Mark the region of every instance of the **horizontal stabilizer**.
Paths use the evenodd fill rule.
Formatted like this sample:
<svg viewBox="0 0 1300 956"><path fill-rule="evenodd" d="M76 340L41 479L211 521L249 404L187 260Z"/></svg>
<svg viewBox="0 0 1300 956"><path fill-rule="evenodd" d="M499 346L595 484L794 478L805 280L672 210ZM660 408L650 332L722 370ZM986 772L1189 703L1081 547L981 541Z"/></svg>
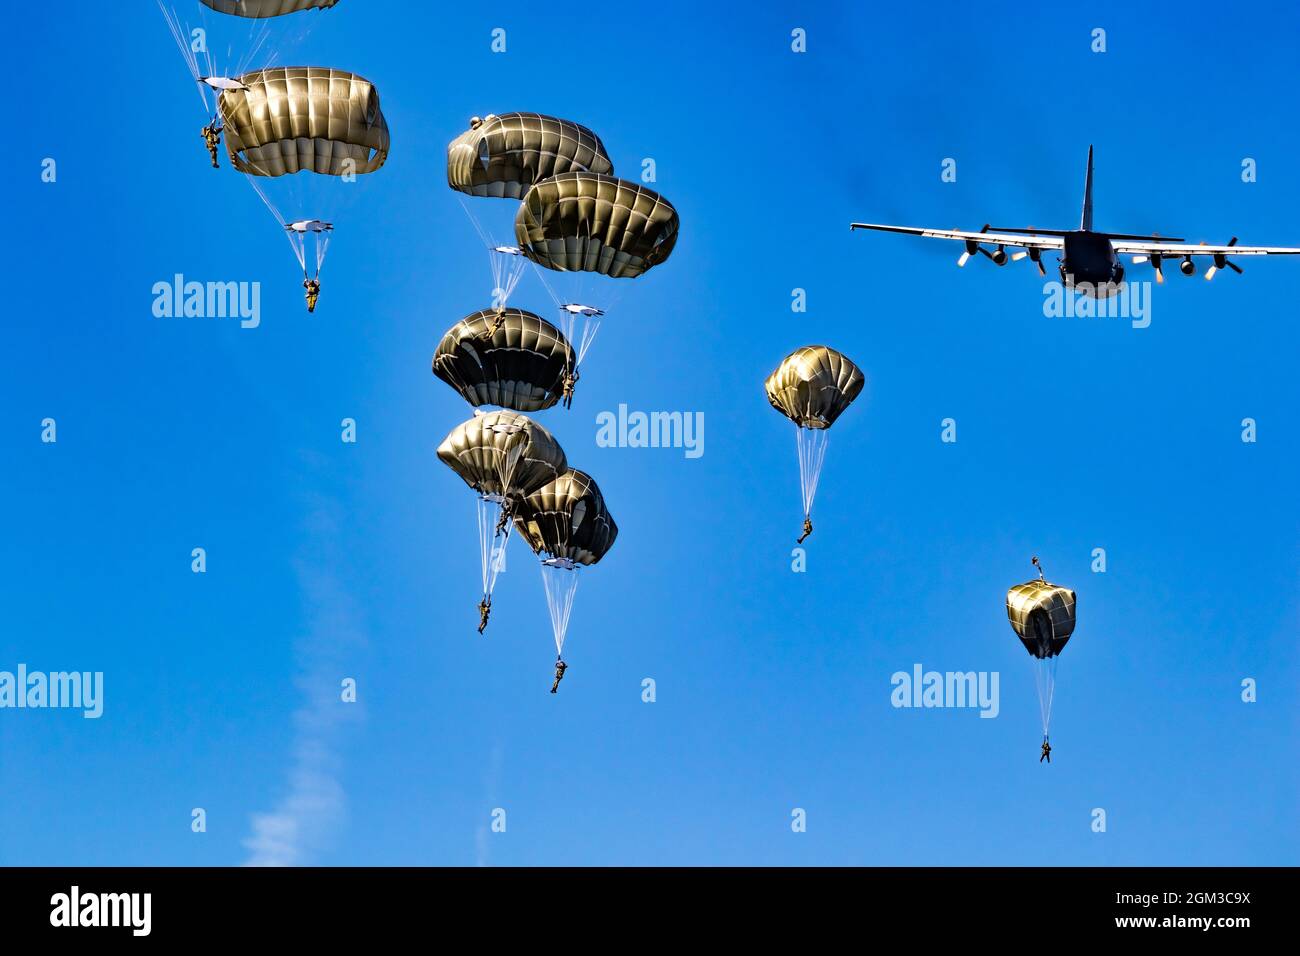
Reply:
<svg viewBox="0 0 1300 956"><path fill-rule="evenodd" d="M1103 233L1106 238L1114 240L1147 241L1161 243L1178 243L1186 241L1180 238L1167 237L1155 234L1147 235L1135 235L1108 233Z"/></svg>
<svg viewBox="0 0 1300 956"><path fill-rule="evenodd" d="M1019 233L1028 235L1064 236L1077 233L1079 230L1062 230L1040 229L1031 227L1021 228L993 227L991 231L999 233ZM1154 234L1146 235L1137 235L1110 233L1093 233L1109 239L1139 241L1166 242L1172 243L1186 241L1183 239L1163 236Z"/></svg>
<svg viewBox="0 0 1300 956"><path fill-rule="evenodd" d="M1007 233L1020 233L1032 235L1034 234L1056 236L1062 236L1070 234L1077 230L1064 230L1042 229L1031 227L1020 228L990 227L992 232Z"/></svg>

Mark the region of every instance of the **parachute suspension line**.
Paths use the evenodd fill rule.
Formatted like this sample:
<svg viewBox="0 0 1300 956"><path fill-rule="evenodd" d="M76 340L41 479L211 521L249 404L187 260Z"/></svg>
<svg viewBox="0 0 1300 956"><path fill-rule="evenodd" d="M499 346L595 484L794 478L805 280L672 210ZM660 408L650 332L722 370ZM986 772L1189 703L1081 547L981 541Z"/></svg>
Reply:
<svg viewBox="0 0 1300 956"><path fill-rule="evenodd" d="M178 13L164 4L163 0L157 0L157 4L181 55L194 81L206 116L210 113L206 86L200 82L202 76L196 55L185 38L188 32L181 23Z"/></svg>
<svg viewBox="0 0 1300 956"><path fill-rule="evenodd" d="M1035 658L1034 662L1036 687L1040 705L1040 717L1044 738L1048 735L1056 681L1056 672L1059 655L1053 655L1046 658Z"/></svg>
<svg viewBox="0 0 1300 956"><path fill-rule="evenodd" d="M582 304L595 306L607 313L613 310L620 302L627 289L630 279L618 280L593 270L599 263L599 258L589 258L584 260L584 270L576 274L573 293ZM593 233L591 223L584 223L586 233L584 237L590 250Z"/></svg>
<svg viewBox="0 0 1300 956"><path fill-rule="evenodd" d="M485 246L491 248L494 244L482 226L478 218L470 209L466 204L462 196L458 193L457 198L461 207Z"/></svg>
<svg viewBox="0 0 1300 956"><path fill-rule="evenodd" d="M536 276L552 299L556 307L561 313L561 328L572 346L575 341L575 331L579 315L562 307L568 304L547 279L542 268L529 260ZM594 341L600 325L600 317L582 315L583 326L574 351L572 367L578 369Z"/></svg>
<svg viewBox="0 0 1300 956"><path fill-rule="evenodd" d="M829 434L829 429L809 429L796 425L802 499L805 518L810 516L825 457Z"/></svg>
<svg viewBox="0 0 1300 956"><path fill-rule="evenodd" d="M224 53L225 66L219 67L210 46L205 46L206 76L216 76L220 69L223 74L234 78L251 71L251 65L255 60L260 61L262 70L276 66L277 51L272 49L263 60L260 55L273 35L270 21L255 18L248 21L247 29L241 37L230 36L228 31L236 23L243 23L245 18L238 16L232 17L202 8L200 12L202 28L207 36L226 35L230 37ZM214 112L220 93L213 89ZM234 48L237 41L242 52L237 59ZM214 22L220 22L214 29ZM208 18L215 17L215 21Z"/></svg>
<svg viewBox="0 0 1300 956"><path fill-rule="evenodd" d="M579 579L578 570L553 566L542 562L540 566L558 657L562 655Z"/></svg>
<svg viewBox="0 0 1300 956"><path fill-rule="evenodd" d="M563 300L545 277L543 269L534 262L528 260L533 267L533 271L548 293L557 307L558 308L565 304Z"/></svg>
<svg viewBox="0 0 1300 956"><path fill-rule="evenodd" d="M331 237L331 232L318 232L315 237L316 245L316 264L315 277L319 278L320 271L324 261Z"/></svg>
<svg viewBox="0 0 1300 956"><path fill-rule="evenodd" d="M309 274L306 263L306 237L291 230L286 230L286 234L288 238L297 260L301 268L305 279L309 278Z"/></svg>
<svg viewBox="0 0 1300 956"><path fill-rule="evenodd" d="M318 19L313 16L278 17L274 20L279 41L277 45L280 49L272 48L264 60L259 60L258 53L272 37L271 20L259 19L250 20L243 46L246 51L239 61L237 72L241 75L251 71L251 64L258 59L260 63L259 70L277 67L281 49L300 49L306 44Z"/></svg>
<svg viewBox="0 0 1300 956"><path fill-rule="evenodd" d="M514 440L503 454L497 456L496 464L497 478L503 493L499 498L495 522L492 533L494 538L509 534L511 523L510 500L506 497L513 486L513 476L522 457L526 446L526 437L521 440L522 430L510 432Z"/></svg>
<svg viewBox="0 0 1300 956"><path fill-rule="evenodd" d="M265 191L257 176L245 172L245 177L274 218L284 231L305 278L310 277L306 261L306 236L287 228L287 222L274 203ZM318 244L317 253L317 276L323 255Z"/></svg>
<svg viewBox="0 0 1300 956"><path fill-rule="evenodd" d="M573 368L578 369L592 345L600 328L601 316L590 316L582 315L582 328L580 334L574 337L580 315L566 310L561 310L561 328L571 345L577 343L574 349Z"/></svg>
<svg viewBox="0 0 1300 956"><path fill-rule="evenodd" d="M496 529L500 522L503 504L483 496L479 496L476 502L478 531L480 544L481 572L484 600L489 602L493 593L497 576L504 565L504 555L512 525L507 523L503 535L498 536Z"/></svg>
<svg viewBox="0 0 1300 956"><path fill-rule="evenodd" d="M554 270L548 270L529 260L533 268L534 273L552 299L558 309L567 304L575 304L574 298L565 298L561 295L561 291L546 278L546 273ZM580 301L585 298L586 287L585 283L587 277L585 273L579 273L575 274L569 271L561 271L561 274L571 278L570 283L575 287L571 290L579 302L576 304L595 305L598 303Z"/></svg>
<svg viewBox="0 0 1300 956"><path fill-rule="evenodd" d="M259 181L259 177L249 173L244 173L245 177L252 186L267 208L279 224L283 227L288 224L276 206L269 197Z"/></svg>
<svg viewBox="0 0 1300 956"><path fill-rule="evenodd" d="M245 45L245 52L239 59L236 69L236 74L240 75L249 72L249 68L261 49L266 45L270 37L270 24L264 21L256 22L250 25L248 40ZM263 64L262 68L269 68L275 65L276 54L273 50Z"/></svg>
<svg viewBox="0 0 1300 956"><path fill-rule="evenodd" d="M205 64L204 75L211 77L217 75L219 71L217 66L216 61L210 48L205 48L204 53ZM213 103L213 116L217 114L219 107L220 91L212 87L210 91Z"/></svg>
<svg viewBox="0 0 1300 956"><path fill-rule="evenodd" d="M526 436L521 430L513 433L516 439L504 454L498 458L497 477L502 489L513 489L513 475L523 455L527 440Z"/></svg>
<svg viewBox="0 0 1300 956"><path fill-rule="evenodd" d="M621 288L604 288L599 303L586 301L585 274L582 278L583 287L576 290L577 302L563 298L554 286L547 280L544 269L529 260L537 277L561 313L561 328L565 335L574 346L574 369L578 368L594 343L601 324L601 315L581 315L583 322L582 331L575 336L579 314L562 307L569 304L599 306L606 314L621 298Z"/></svg>
<svg viewBox="0 0 1300 956"><path fill-rule="evenodd" d="M595 339L600 327L601 321L600 316L591 316L584 321L575 367L582 362Z"/></svg>
<svg viewBox="0 0 1300 956"><path fill-rule="evenodd" d="M522 278L526 261L522 255L500 252L493 248L489 248L490 264L493 276L492 300L494 308L504 308Z"/></svg>
<svg viewBox="0 0 1300 956"><path fill-rule="evenodd" d="M523 276L525 258L521 255L497 252L496 248L509 244L496 241L483 224L477 214L473 212L462 196L458 194L457 199L467 218L475 230L487 252L492 279L491 297L494 307L504 308L510 296Z"/></svg>
<svg viewBox="0 0 1300 956"><path fill-rule="evenodd" d="M258 58L258 53L272 37L271 21L254 19L250 22L247 38L244 45L247 52L239 59L238 75L250 72L254 61L259 61L259 70L278 67L281 52L285 49L300 49L305 46L319 18L311 16L276 17L276 31L279 35L278 48L271 48L263 61ZM286 20L296 28L290 33L281 23Z"/></svg>
<svg viewBox="0 0 1300 956"><path fill-rule="evenodd" d="M203 54L206 62L205 76L217 76L218 70L211 48L205 41ZM220 91L212 88L211 93L213 101L213 116L215 117L219 108ZM205 34L212 34L207 18L207 10L200 10L201 22Z"/></svg>

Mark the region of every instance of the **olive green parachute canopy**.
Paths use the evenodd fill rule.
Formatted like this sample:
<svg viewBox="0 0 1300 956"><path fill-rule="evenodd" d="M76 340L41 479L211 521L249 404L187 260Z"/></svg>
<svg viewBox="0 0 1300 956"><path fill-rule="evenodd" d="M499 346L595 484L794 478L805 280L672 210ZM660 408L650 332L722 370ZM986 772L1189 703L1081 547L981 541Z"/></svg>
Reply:
<svg viewBox="0 0 1300 956"><path fill-rule="evenodd" d="M803 429L828 429L861 392L865 383L864 375L854 363L841 353L827 346L808 346L797 349L785 358L766 380L765 391L771 405Z"/></svg>
<svg viewBox="0 0 1300 956"><path fill-rule="evenodd" d="M366 79L346 71L317 67L281 67L253 71L238 78L249 90L222 90L219 101L230 159L238 170L252 175L273 177L305 171L334 175L371 173L384 165L389 149L389 132L375 87Z"/></svg>
<svg viewBox="0 0 1300 956"><path fill-rule="evenodd" d="M552 270L594 272L616 278L634 278L669 258L678 236L679 218L674 206L656 192L632 182L597 173L572 171L538 181L526 194L515 219L516 243L530 260Z"/></svg>
<svg viewBox="0 0 1300 956"><path fill-rule="evenodd" d="M447 179L452 189L481 197L521 199L535 182L564 172L577 171L612 174L613 166L599 137L588 128L569 121L535 113L513 112L472 119L470 129L452 140L447 149Z"/></svg>
<svg viewBox="0 0 1300 956"><path fill-rule="evenodd" d="M549 431L525 416L512 411L499 411L476 416L453 429L437 450L437 456L473 489L483 495L496 495L514 501L550 482L567 469L567 463L564 452Z"/></svg>
<svg viewBox="0 0 1300 956"><path fill-rule="evenodd" d="M203 4L218 12L248 18L269 18L311 9L322 9L334 6L340 0L200 0Z"/></svg>
<svg viewBox="0 0 1300 956"><path fill-rule="evenodd" d="M583 565L593 565L600 561L613 545L617 535L617 527L594 480L587 473L574 469L568 469L554 480L527 495L515 508L514 517L516 528L535 553L557 558L566 558Z"/></svg>
<svg viewBox="0 0 1300 956"><path fill-rule="evenodd" d="M432 372L453 387L472 405L495 405L527 412L553 407L561 398L564 375L572 363L573 353L569 342L559 328L536 314L518 308L506 308L500 312L490 309L473 313L456 324L444 336L433 358Z"/></svg>
<svg viewBox="0 0 1300 956"><path fill-rule="evenodd" d="M1076 596L1073 590L1036 579L1013 587L1007 592L1006 607L1009 622L1031 656L1041 659L1054 657L1061 652L1076 627Z"/></svg>

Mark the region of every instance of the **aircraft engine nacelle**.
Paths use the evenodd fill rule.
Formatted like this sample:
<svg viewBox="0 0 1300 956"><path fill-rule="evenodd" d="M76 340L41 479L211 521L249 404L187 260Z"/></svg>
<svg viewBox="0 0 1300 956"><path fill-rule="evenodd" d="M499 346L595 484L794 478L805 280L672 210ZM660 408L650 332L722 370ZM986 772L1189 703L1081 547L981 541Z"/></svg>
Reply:
<svg viewBox="0 0 1300 956"><path fill-rule="evenodd" d="M1192 276L1196 270L1195 262L1189 257L1182 260L1179 267L1183 275L1188 276Z"/></svg>
<svg viewBox="0 0 1300 956"><path fill-rule="evenodd" d="M990 258L997 266L1004 266L1008 260L1008 255L1003 247L999 247L990 254Z"/></svg>

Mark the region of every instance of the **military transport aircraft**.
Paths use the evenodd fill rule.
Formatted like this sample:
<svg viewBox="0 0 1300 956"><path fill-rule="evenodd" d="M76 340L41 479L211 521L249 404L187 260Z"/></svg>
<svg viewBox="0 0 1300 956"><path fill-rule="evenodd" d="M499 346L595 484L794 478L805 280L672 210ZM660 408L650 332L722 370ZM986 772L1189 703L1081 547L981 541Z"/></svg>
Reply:
<svg viewBox="0 0 1300 956"><path fill-rule="evenodd" d="M1211 256L1214 260L1204 274L1207 280L1226 267L1240 274L1242 270L1226 256L1287 255L1300 254L1300 248L1255 246L1238 246L1236 236L1225 245L1188 244L1180 239L1099 232L1093 230L1093 148L1089 147L1081 225L1077 230L1017 229L992 229L987 223L979 232L852 222L850 228L883 231L965 242L965 250L956 262L961 267L978 252L999 266L1028 257L1045 277L1046 271L1041 260L1043 251L1056 250L1064 254L1058 258L1061 280L1068 287L1100 299L1117 293L1126 273L1119 255L1131 255L1133 264L1151 261L1158 284L1164 281L1162 266L1165 258L1180 258L1179 270L1188 277L1196 272L1193 256ZM1018 250L1008 255L1007 246Z"/></svg>

